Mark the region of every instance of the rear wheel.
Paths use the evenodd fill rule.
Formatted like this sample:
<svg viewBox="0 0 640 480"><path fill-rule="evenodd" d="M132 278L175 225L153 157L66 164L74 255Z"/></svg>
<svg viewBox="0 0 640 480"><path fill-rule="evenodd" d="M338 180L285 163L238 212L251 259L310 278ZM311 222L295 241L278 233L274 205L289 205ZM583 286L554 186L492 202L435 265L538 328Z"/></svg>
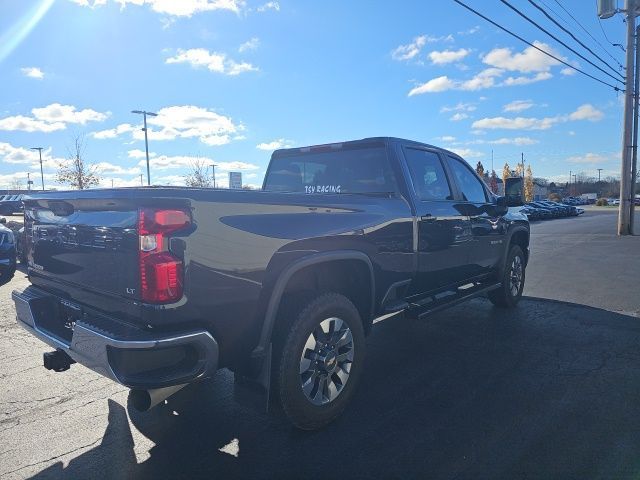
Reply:
<svg viewBox="0 0 640 480"><path fill-rule="evenodd" d="M326 293L313 298L302 306L287 324L292 326L286 332L282 332L282 343L279 349L276 378L280 402L287 417L296 427L306 430L318 429L329 423L342 413L355 391L363 366L365 350L365 339L362 323L357 309L349 299L337 293Z"/></svg>
<svg viewBox="0 0 640 480"><path fill-rule="evenodd" d="M507 259L505 270L503 274L501 286L498 288L489 292L488 297L491 302L498 307L509 308L513 307L517 304L521 297L525 281L525 261L524 254L520 246L514 245L510 248Z"/></svg>

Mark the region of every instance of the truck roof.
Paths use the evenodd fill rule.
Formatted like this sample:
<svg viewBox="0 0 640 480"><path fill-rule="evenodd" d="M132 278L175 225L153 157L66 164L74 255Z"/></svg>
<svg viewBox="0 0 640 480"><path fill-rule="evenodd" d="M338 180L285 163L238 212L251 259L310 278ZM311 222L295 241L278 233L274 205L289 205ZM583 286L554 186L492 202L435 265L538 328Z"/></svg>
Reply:
<svg viewBox="0 0 640 480"><path fill-rule="evenodd" d="M306 153L312 150L319 149L329 148L354 147L360 144L367 144L381 142L386 145L395 144L411 145L436 149L449 153L455 156L460 157L456 153L441 147L417 141L396 137L368 137L360 139L313 145L298 147L278 149L273 152L272 156L284 156L299 153Z"/></svg>

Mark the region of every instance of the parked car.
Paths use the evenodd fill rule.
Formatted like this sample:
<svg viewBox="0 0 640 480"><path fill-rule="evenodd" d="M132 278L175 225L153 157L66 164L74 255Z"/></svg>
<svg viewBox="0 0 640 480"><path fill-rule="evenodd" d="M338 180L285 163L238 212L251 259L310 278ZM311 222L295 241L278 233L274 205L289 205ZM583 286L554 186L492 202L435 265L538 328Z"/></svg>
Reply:
<svg viewBox="0 0 640 480"><path fill-rule="evenodd" d="M0 284L5 284L13 278L16 268L16 252L14 236L13 232L8 228L1 224L0 225Z"/></svg>
<svg viewBox="0 0 640 480"><path fill-rule="evenodd" d="M530 202L525 205L527 209L531 210L532 216L528 218L532 220L544 220L552 218L553 216L552 212L548 208L544 208L534 205Z"/></svg>
<svg viewBox="0 0 640 480"><path fill-rule="evenodd" d="M555 218L562 216L562 214L561 210L555 207L549 206L544 204L539 201L533 201L535 202L531 202L527 203L527 206L532 206L536 208L548 211L550 217Z"/></svg>
<svg viewBox="0 0 640 480"><path fill-rule="evenodd" d="M562 214L562 216L570 216L574 215L575 211L575 207L569 205L565 205L561 203L550 201L539 201L544 205L548 206L551 208L555 208L559 209Z"/></svg>
<svg viewBox="0 0 640 480"><path fill-rule="evenodd" d="M234 371L237 378L261 387L280 403L288 419L300 429L314 429L325 425L342 412L353 395L364 366L365 338L376 319L402 312L409 318L420 318L464 300L485 295L498 307L514 307L521 297L529 254L529 224L525 215L509 211L508 207L521 205L521 178L507 179L505 197L494 197L476 172L458 155L440 148L397 138L372 138L335 144L274 151L260 192L171 187L49 192L25 201L25 247L31 287L13 293L19 324L56 350L45 354L45 367L60 372L76 361L132 389L131 405L145 411L189 383L211 376L223 366Z"/></svg>
<svg viewBox="0 0 640 480"><path fill-rule="evenodd" d="M16 194L12 195L6 195L0 196L0 215L11 215L15 213L22 212L23 206L22 200L23 196L22 194Z"/></svg>

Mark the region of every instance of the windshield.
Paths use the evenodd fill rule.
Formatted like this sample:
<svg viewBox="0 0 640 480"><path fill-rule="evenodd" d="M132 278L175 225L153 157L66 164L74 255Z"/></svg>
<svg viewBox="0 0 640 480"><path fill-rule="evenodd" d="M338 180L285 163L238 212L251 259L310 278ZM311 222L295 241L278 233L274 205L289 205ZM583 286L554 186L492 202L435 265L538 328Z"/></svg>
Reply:
<svg viewBox="0 0 640 480"><path fill-rule="evenodd" d="M396 190L396 184L384 146L367 148L345 149L339 149L330 151L306 152L295 155L278 157L273 158L265 180L264 189L268 191L293 192L312 194L345 193L373 193L392 192Z"/></svg>

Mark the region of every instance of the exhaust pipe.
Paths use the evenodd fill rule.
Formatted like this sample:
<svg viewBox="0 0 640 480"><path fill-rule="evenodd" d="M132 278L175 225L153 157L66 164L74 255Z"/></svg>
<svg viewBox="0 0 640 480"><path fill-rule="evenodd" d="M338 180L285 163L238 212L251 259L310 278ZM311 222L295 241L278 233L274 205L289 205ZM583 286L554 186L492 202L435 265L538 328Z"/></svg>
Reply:
<svg viewBox="0 0 640 480"><path fill-rule="evenodd" d="M130 399L133 407L140 412L146 412L186 386L188 384L182 384L173 386L148 390L131 390L130 395Z"/></svg>

